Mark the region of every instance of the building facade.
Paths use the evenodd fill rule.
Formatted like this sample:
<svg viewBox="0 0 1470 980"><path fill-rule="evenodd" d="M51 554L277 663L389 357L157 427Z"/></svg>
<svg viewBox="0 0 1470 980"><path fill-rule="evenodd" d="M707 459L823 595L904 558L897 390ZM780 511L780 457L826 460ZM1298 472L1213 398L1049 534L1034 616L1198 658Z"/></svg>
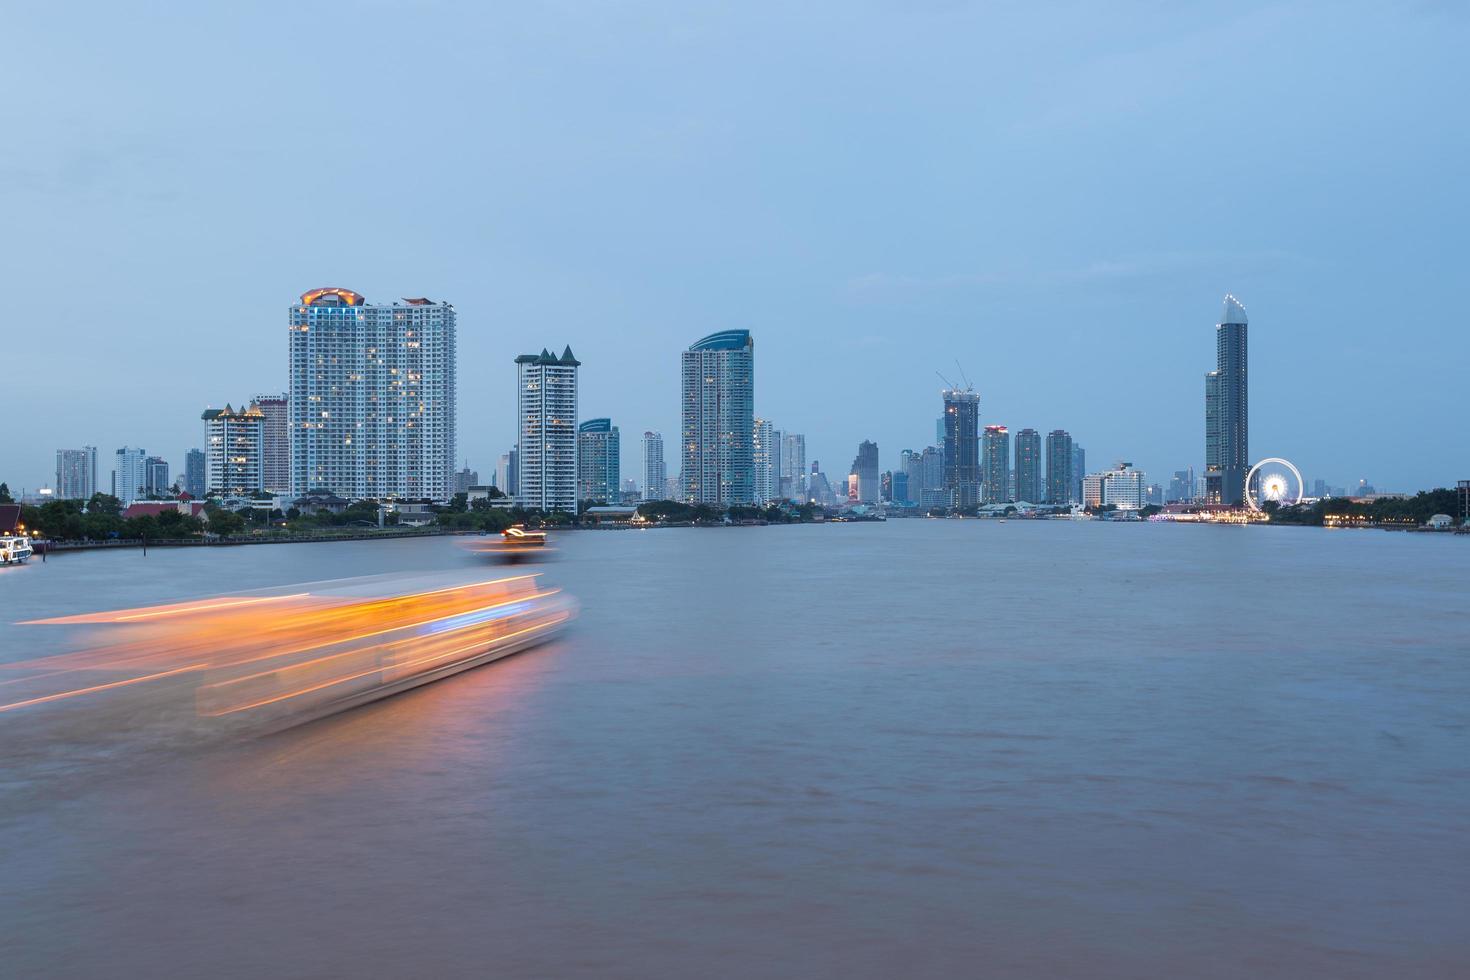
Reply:
<svg viewBox="0 0 1470 980"><path fill-rule="evenodd" d="M111 484L111 495L116 497L126 506L143 497L146 493L146 451L140 448L122 447L115 452Z"/></svg>
<svg viewBox="0 0 1470 980"><path fill-rule="evenodd" d="M206 493L240 495L263 491L264 415L253 402L248 408L236 411L228 403L225 408L207 410L201 415L207 427Z"/></svg>
<svg viewBox="0 0 1470 980"><path fill-rule="evenodd" d="M748 330L731 330L712 334L698 341L682 354L682 469L683 495L686 502L746 506L754 502L753 411L753 340Z"/></svg>
<svg viewBox="0 0 1470 980"><path fill-rule="evenodd" d="M982 499L987 503L1001 503L1010 500L1009 483L1010 437L1007 427L1002 425L987 425L984 430L983 448Z"/></svg>
<svg viewBox="0 0 1470 980"><path fill-rule="evenodd" d="M804 434L787 432L782 435L780 442L780 467L778 491L783 498L798 500L807 500L806 450Z"/></svg>
<svg viewBox="0 0 1470 980"><path fill-rule="evenodd" d="M1130 463L1120 462L1111 470L1090 474L1084 478L1083 491L1083 504L1088 507L1097 507L1111 504L1120 510L1138 510L1147 504L1146 475L1141 471L1133 470Z"/></svg>
<svg viewBox="0 0 1470 980"><path fill-rule="evenodd" d="M200 500L205 497L207 490L207 454L201 449L193 448L186 451L183 486L183 490L193 499Z"/></svg>
<svg viewBox="0 0 1470 980"><path fill-rule="evenodd" d="M163 498L171 495L172 484L170 476L170 466L164 458L157 456L150 456L145 461L145 495L150 498Z"/></svg>
<svg viewBox="0 0 1470 980"><path fill-rule="evenodd" d="M373 305L349 289L325 288L308 291L289 311L290 337L290 489L297 497L312 489L326 489L348 499L426 499L446 502L452 494L456 438L456 314L452 305L416 297L388 305Z"/></svg>
<svg viewBox="0 0 1470 980"><path fill-rule="evenodd" d="M643 493L646 501L664 500L666 494L667 474L664 453L664 445L661 433L653 431L644 431L643 438L644 481Z"/></svg>
<svg viewBox="0 0 1470 980"><path fill-rule="evenodd" d="M949 498L942 504L934 504L930 506L966 507L979 503L982 478L979 459L978 410L979 394L970 389L946 389L942 392L944 412L937 426L941 431L942 444L934 448L942 450L941 458L944 468L944 486Z"/></svg>
<svg viewBox="0 0 1470 980"><path fill-rule="evenodd" d="M1017 433L1015 439L1015 500L1031 503L1041 503L1045 498L1046 489L1043 480L1043 465L1042 438L1039 432L1032 428L1024 428Z"/></svg>
<svg viewBox="0 0 1470 980"><path fill-rule="evenodd" d="M1073 461L1073 447L1071 435L1066 430L1054 430L1046 436L1046 483L1045 502L1057 505L1076 503L1072 465Z"/></svg>
<svg viewBox="0 0 1470 980"><path fill-rule="evenodd" d="M1074 442L1072 450L1072 470L1073 482L1071 488L1073 502L1082 502L1082 482L1087 471L1085 449Z"/></svg>
<svg viewBox="0 0 1470 980"><path fill-rule="evenodd" d="M857 503L875 503L879 501L881 489L879 479L878 447L876 443L866 440L859 444L858 452L849 473L857 478L855 486Z"/></svg>
<svg viewBox="0 0 1470 980"><path fill-rule="evenodd" d="M754 502L758 505L764 505L776 499L778 485L779 451L777 447L777 436L772 423L766 419L754 418L752 433L753 487Z"/></svg>
<svg viewBox="0 0 1470 980"><path fill-rule="evenodd" d="M289 394L258 394L253 401L263 416L262 481L264 491L277 494L288 494L291 489L291 425L289 409Z"/></svg>
<svg viewBox="0 0 1470 980"><path fill-rule="evenodd" d="M518 377L518 442L516 451L516 500L522 507L575 514L577 510L578 480L579 472L577 455L578 369L580 364L567 346L560 358L543 348L540 354L526 354L516 358Z"/></svg>
<svg viewBox="0 0 1470 980"><path fill-rule="evenodd" d="M79 449L58 449L56 453L56 470L55 491L57 500L88 500L99 490L97 482L97 452L95 447L90 446Z"/></svg>
<svg viewBox="0 0 1470 980"><path fill-rule="evenodd" d="M1243 503L1246 476L1250 468L1248 444L1248 321L1243 307L1234 296L1226 294L1220 322L1216 328L1217 368L1205 376L1205 494L1207 502L1237 507Z"/></svg>
<svg viewBox="0 0 1470 980"><path fill-rule="evenodd" d="M614 504L619 502L621 490L620 455L620 430L606 417L581 422L578 427L578 500Z"/></svg>

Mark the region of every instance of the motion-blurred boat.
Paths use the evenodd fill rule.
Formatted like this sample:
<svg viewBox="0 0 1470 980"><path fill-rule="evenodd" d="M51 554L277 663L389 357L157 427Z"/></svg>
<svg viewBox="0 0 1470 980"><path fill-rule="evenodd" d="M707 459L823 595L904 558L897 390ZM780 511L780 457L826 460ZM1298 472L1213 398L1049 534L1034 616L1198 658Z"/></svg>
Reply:
<svg viewBox="0 0 1470 980"><path fill-rule="evenodd" d="M185 683L199 719L245 720L278 728L363 704L497 660L543 642L560 632L575 615L575 602L533 574L403 592L402 581L383 577L329 583L323 588L283 595L234 595L191 602L37 621L44 624L102 627L84 651L7 666L7 673L20 672L1 689L0 713L125 692L134 697L149 691L169 691L162 699L176 702Z"/></svg>

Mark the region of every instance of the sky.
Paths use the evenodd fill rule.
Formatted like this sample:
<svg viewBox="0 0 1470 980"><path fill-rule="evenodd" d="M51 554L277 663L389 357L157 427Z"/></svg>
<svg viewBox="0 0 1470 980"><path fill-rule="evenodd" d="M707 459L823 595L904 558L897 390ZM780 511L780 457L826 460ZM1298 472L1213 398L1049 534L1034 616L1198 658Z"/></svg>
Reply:
<svg viewBox="0 0 1470 980"><path fill-rule="evenodd" d="M981 423L1071 431L1094 468L1125 458L1164 484L1173 470L1203 464L1203 374L1214 366L1214 326L1227 291L1250 311L1251 456L1290 458L1310 481L1411 491L1470 478L1470 428L1464 426L1465 278L1470 251L1470 7L1456 2L1200 3L731 2L301 3L11 4L0 104L0 278L7 300L7 382L0 390L0 477L14 489L52 484L56 448L97 445L103 485L116 447L140 446L181 468L185 449L203 444L202 410L287 386L287 307L311 287L344 286L380 303L415 295L453 302L459 314L459 455L486 478L515 436L514 356L569 344L581 362L581 416L610 416L623 432L623 473L641 479L641 432L662 430L676 471L680 350L717 329L749 328L756 339L756 413L806 440L827 474L846 475L861 439L876 440L883 468L932 441L943 381L963 371L981 395Z"/></svg>

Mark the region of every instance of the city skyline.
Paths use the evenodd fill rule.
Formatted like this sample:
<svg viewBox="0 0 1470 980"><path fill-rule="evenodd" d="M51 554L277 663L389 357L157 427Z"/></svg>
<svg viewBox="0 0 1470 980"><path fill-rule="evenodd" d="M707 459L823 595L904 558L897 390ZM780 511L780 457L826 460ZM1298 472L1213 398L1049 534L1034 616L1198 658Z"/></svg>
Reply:
<svg viewBox="0 0 1470 980"><path fill-rule="evenodd" d="M845 461L864 437L884 447L883 469L925 444L935 372L961 360L981 395L982 423L1068 430L1102 462L1127 457L1152 474L1203 466L1198 398L1219 296L1232 291L1250 307L1263 357L1253 364L1253 455L1292 457L1311 481L1407 490L1453 482L1470 447L1462 433L1430 438L1431 421L1455 415L1454 364L1429 353L1458 339L1449 323L1462 253L1439 216L1465 211L1464 131L1442 125L1435 93L1463 80L1445 10L1342 11L1326 25L1304 12L1249 5L1149 19L1080 9L1075 32L1051 33L1041 12L989 12L958 5L906 12L784 11L769 73L753 88L716 73L692 73L688 89L666 90L693 58L732 56L751 24L735 11L686 12L678 41L604 11L564 18L545 11L352 13L327 5L302 14L302 29L350 27L357 41L447 33L477 38L495 55L484 63L388 68L348 88L325 66L272 75L287 60L270 16L201 11L194 20L102 9L52 41L45 9L18 11L15 29L38 38L6 66L52 93L50 106L16 105L4 198L13 233L0 248L14 280L43 295L66 295L86 281L89 303L56 305L51 331L17 331L18 401L39 408L46 427L7 432L0 453L13 487L50 485L57 447L143 445L180 471L185 450L203 445L196 415L226 394L285 390L277 309L307 283L344 282L376 299L407 290L454 300L462 323L459 458L485 471L515 438L504 377L493 366L553 335L595 365L583 397L633 430L677 431L678 384L659 355L711 331L748 328L762 340L761 415L807 434L809 457ZM299 106L364 127L401 115L454 135L461 152L337 163L272 154ZM281 234L304 213L410 210L421 232L388 245L362 237ZM865 50L888 67L881 86L813 91L795 80L845 76ZM875 103L911 120L910 154L867 145ZM215 69L201 40L225 32L261 70L237 77ZM223 331L199 331L199 304L158 300L173 290L229 299ZM568 85L502 96L499 71L567 73ZM1250 78L1200 68L1223 43L1257 53ZM59 384L53 336L97 352ZM572 95L590 70L619 79L599 109ZM1098 405L1088 387L1095 376L1124 377L1137 397ZM767 132L805 132L799 167L763 137ZM510 39L525 31L559 37L532 61ZM454 92L481 92L483 124L466 122ZM1346 74L1338 53L1371 42L1376 58ZM1023 60L1006 39L1043 37L1040 60ZM146 119L117 120L116 100L156 105ZM1246 152L1216 158L1199 151L1225 133ZM1177 82L1164 92L1149 82L1162 65ZM129 73L107 71L117 51L129 51ZM877 46L897 31L914 36L915 45ZM177 70L193 71L197 85L172 84Z"/></svg>

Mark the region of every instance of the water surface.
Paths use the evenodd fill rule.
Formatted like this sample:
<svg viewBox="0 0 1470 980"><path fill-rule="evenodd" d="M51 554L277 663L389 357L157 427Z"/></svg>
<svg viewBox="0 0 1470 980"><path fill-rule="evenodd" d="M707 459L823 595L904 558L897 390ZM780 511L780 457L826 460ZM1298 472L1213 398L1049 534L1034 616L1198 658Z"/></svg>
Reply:
<svg viewBox="0 0 1470 980"><path fill-rule="evenodd" d="M1442 977L1470 974L1470 616L1464 601L1470 542L1439 536L1307 529L1132 526L1063 522L894 521L886 525L564 533L547 573L582 601L582 617L563 640L504 662L277 736L218 744L184 744L99 730L100 704L0 715L0 746L64 721L49 754L0 759L0 972L20 976L586 976L941 976ZM468 560L449 538L404 541L70 555L0 574L4 619L12 621L366 573L462 568ZM0 661L35 656L62 640L40 627L8 627Z"/></svg>

